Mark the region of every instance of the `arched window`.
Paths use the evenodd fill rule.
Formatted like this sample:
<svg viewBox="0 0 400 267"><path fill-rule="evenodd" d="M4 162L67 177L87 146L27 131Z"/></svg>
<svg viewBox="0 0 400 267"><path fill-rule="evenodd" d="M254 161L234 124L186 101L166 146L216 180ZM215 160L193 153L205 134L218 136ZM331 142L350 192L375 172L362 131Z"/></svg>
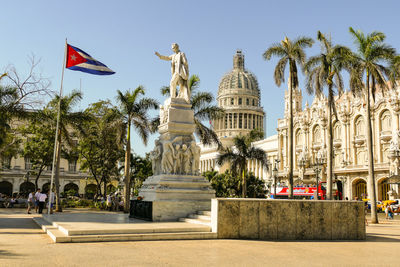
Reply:
<svg viewBox="0 0 400 267"><path fill-rule="evenodd" d="M341 126L339 122L336 122L333 127L333 138L336 139L342 139L341 134Z"/></svg>
<svg viewBox="0 0 400 267"><path fill-rule="evenodd" d="M391 117L390 112L391 111L387 110L383 112L382 113L380 117L381 131L391 131Z"/></svg>
<svg viewBox="0 0 400 267"><path fill-rule="evenodd" d="M300 129L298 129L296 133L296 146L299 146L303 144L303 137Z"/></svg>
<svg viewBox="0 0 400 267"><path fill-rule="evenodd" d="M313 134L313 143L317 143L322 141L321 138L321 131L319 126L318 125L314 127Z"/></svg>
<svg viewBox="0 0 400 267"><path fill-rule="evenodd" d="M13 192L12 193L13 189L13 185L9 182L7 181L3 181L1 182L0 183L0 193L8 196L11 196Z"/></svg>
<svg viewBox="0 0 400 267"><path fill-rule="evenodd" d="M358 136L364 135L365 131L365 127L364 120L362 116L361 116L357 117L357 118L355 122L355 135Z"/></svg>

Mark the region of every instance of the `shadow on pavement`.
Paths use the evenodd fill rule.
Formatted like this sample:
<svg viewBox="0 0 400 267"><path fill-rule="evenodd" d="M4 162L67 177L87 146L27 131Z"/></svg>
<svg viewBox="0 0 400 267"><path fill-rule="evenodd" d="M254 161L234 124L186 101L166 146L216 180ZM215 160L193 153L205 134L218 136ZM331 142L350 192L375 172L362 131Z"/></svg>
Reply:
<svg viewBox="0 0 400 267"><path fill-rule="evenodd" d="M23 255L20 254L13 253L6 251L8 250L1 250L0 248L0 259L9 259L11 257L19 257Z"/></svg>
<svg viewBox="0 0 400 267"><path fill-rule="evenodd" d="M8 217L2 217L0 221L0 229L39 229L39 227L33 222L32 218L26 218Z"/></svg>

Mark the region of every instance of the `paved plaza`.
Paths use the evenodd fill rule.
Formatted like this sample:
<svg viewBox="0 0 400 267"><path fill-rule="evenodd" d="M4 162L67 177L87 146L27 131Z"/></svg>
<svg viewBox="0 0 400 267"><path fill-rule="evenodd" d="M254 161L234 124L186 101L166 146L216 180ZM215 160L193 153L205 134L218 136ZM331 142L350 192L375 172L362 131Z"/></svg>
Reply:
<svg viewBox="0 0 400 267"><path fill-rule="evenodd" d="M380 225L371 225L367 227L367 241L325 242L284 242L237 240L193 240L171 241L117 242L89 243L55 243L33 222L32 218L35 214L30 215L24 214L23 210L0 209L0 266L84 266L104 266L266 266L399 266L400 262L398 255L400 248L400 221L397 217L394 221L385 221L382 217ZM65 212L80 212L74 210Z"/></svg>

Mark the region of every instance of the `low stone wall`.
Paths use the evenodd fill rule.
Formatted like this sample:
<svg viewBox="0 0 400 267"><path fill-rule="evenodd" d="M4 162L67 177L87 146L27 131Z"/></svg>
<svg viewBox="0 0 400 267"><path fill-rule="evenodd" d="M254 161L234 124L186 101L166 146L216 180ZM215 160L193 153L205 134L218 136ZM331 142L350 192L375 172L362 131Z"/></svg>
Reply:
<svg viewBox="0 0 400 267"><path fill-rule="evenodd" d="M212 228L213 232L217 232L218 238L231 239L250 239L273 240L363 240L366 238L365 229L365 218L363 202L351 201L323 201L301 200L276 200L254 199L212 199Z"/></svg>

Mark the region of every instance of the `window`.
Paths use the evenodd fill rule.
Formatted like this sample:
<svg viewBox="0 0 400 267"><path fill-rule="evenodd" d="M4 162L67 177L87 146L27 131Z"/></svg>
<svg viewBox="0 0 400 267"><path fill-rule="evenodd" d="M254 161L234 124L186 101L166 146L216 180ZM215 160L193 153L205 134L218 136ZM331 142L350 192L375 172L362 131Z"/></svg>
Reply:
<svg viewBox="0 0 400 267"><path fill-rule="evenodd" d="M246 98L246 103L247 107L249 104L249 100L250 99Z"/></svg>
<svg viewBox="0 0 400 267"><path fill-rule="evenodd" d="M69 161L68 170L71 172L76 172L76 164L77 164L76 160L71 160Z"/></svg>
<svg viewBox="0 0 400 267"><path fill-rule="evenodd" d="M242 118L243 116L242 115L244 114L240 113L239 114L239 127L241 130L243 125L242 122Z"/></svg>
<svg viewBox="0 0 400 267"><path fill-rule="evenodd" d="M255 106L255 100L253 98L252 103L252 105Z"/></svg>
<svg viewBox="0 0 400 267"><path fill-rule="evenodd" d="M11 157L3 157L5 158L1 158L1 167L4 169L10 169L11 167Z"/></svg>
<svg viewBox="0 0 400 267"><path fill-rule="evenodd" d="M244 114L244 129L247 129L247 114Z"/></svg>
<svg viewBox="0 0 400 267"><path fill-rule="evenodd" d="M238 105L242 105L242 98L239 98L238 101Z"/></svg>
<svg viewBox="0 0 400 267"><path fill-rule="evenodd" d="M231 98L231 105L234 105L234 98Z"/></svg>
<svg viewBox="0 0 400 267"><path fill-rule="evenodd" d="M229 128L232 129L232 113L230 113L229 116Z"/></svg>
<svg viewBox="0 0 400 267"><path fill-rule="evenodd" d="M234 127L232 128L237 128L237 113L234 113Z"/></svg>
<svg viewBox="0 0 400 267"><path fill-rule="evenodd" d="M359 136L364 135L365 126L364 125L364 121L362 117L360 116L359 116L356 121L355 124L355 130L356 136Z"/></svg>
<svg viewBox="0 0 400 267"><path fill-rule="evenodd" d="M32 168L32 164L30 158L26 157L25 157L24 161L25 159L25 168L26 170L30 170Z"/></svg>
<svg viewBox="0 0 400 267"><path fill-rule="evenodd" d="M224 124L224 129L227 129L228 127L228 114L225 115Z"/></svg>
<svg viewBox="0 0 400 267"><path fill-rule="evenodd" d="M257 116L253 115L253 129L256 129L256 117ZM253 101L254 103L254 100Z"/></svg>

